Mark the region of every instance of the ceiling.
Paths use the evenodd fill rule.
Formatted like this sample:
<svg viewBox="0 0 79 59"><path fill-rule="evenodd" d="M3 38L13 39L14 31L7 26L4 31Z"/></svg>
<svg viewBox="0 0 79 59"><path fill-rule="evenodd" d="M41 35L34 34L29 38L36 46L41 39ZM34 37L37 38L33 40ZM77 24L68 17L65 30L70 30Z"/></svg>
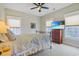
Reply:
<svg viewBox="0 0 79 59"><path fill-rule="evenodd" d="M3 5L7 8L8 8L19 11L24 12L30 14L32 14L38 16L42 16L48 13L53 12L54 12L53 9L54 7L55 9L55 11L65 7L71 5L71 3L47 3L43 5L50 8L48 10L46 9L42 9L42 12L39 13L37 9L31 10L29 9L36 6L35 5L31 3L6 3Z"/></svg>

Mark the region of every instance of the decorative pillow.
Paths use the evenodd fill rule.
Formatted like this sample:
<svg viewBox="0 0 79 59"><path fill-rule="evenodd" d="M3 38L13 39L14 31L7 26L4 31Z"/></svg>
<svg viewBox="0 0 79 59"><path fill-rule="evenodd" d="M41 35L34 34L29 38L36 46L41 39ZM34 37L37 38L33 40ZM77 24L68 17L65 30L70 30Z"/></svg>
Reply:
<svg viewBox="0 0 79 59"><path fill-rule="evenodd" d="M33 44L39 45L39 42L37 38L35 36L32 41Z"/></svg>
<svg viewBox="0 0 79 59"><path fill-rule="evenodd" d="M16 40L16 38L13 33L9 30L8 31L5 35L7 36L10 41Z"/></svg>

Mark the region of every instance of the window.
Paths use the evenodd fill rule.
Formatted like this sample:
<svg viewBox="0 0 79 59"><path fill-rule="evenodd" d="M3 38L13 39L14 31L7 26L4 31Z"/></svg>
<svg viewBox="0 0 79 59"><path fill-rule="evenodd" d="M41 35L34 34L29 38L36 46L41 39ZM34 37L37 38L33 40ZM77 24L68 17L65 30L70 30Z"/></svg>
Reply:
<svg viewBox="0 0 79 59"><path fill-rule="evenodd" d="M77 41L79 41L79 11L75 11L77 12L73 12L71 13L65 14L65 30L64 37L67 38L69 39L67 40L76 40L74 41L73 42L73 43Z"/></svg>
<svg viewBox="0 0 79 59"><path fill-rule="evenodd" d="M46 32L50 32L51 31L52 23L54 21L50 20L48 21L46 21Z"/></svg>
<svg viewBox="0 0 79 59"><path fill-rule="evenodd" d="M65 26L65 37L71 38L72 39L77 38L74 40L77 40L78 39L79 41L79 26Z"/></svg>
<svg viewBox="0 0 79 59"><path fill-rule="evenodd" d="M79 25L79 15L72 15L74 16L65 17L66 26L67 25Z"/></svg>
<svg viewBox="0 0 79 59"><path fill-rule="evenodd" d="M7 18L7 24L8 24L10 28L9 29L16 35L20 35L21 33L21 21L19 17L15 17L9 16Z"/></svg>

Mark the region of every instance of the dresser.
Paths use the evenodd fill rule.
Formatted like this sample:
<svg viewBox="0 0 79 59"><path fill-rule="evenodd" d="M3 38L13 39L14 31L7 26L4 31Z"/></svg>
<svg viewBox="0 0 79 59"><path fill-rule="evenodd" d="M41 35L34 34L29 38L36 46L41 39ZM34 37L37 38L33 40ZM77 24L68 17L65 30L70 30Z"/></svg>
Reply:
<svg viewBox="0 0 79 59"><path fill-rule="evenodd" d="M61 34L63 34L63 30L59 29L53 29L52 32L52 42L54 42L60 44L62 43L62 39L63 35Z"/></svg>

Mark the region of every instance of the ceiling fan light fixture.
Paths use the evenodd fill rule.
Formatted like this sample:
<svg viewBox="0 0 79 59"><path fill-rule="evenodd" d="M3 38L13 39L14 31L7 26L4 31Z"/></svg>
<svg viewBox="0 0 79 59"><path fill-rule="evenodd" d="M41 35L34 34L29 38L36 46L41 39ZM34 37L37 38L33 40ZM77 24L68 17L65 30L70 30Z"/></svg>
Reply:
<svg viewBox="0 0 79 59"><path fill-rule="evenodd" d="M41 11L41 9L50 9L48 7L42 6L46 3L32 3L38 7L35 7L31 8L31 10L34 9L38 8L37 9L40 13Z"/></svg>
<svg viewBox="0 0 79 59"><path fill-rule="evenodd" d="M41 12L41 9L38 11Z"/></svg>
<svg viewBox="0 0 79 59"><path fill-rule="evenodd" d="M41 7L40 5L37 9L40 13L41 11Z"/></svg>

